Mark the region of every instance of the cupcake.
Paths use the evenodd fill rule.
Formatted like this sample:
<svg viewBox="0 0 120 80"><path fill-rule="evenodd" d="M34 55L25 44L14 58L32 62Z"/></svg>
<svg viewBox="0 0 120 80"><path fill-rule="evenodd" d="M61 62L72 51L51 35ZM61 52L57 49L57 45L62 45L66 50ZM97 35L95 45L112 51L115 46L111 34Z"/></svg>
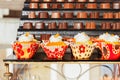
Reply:
<svg viewBox="0 0 120 80"><path fill-rule="evenodd" d="M58 33L55 35L53 35L50 37L48 42L43 42L41 45L48 58L61 59L63 58L61 57L63 57L68 46L67 43L63 42L62 39L62 35L61 37Z"/></svg>
<svg viewBox="0 0 120 80"><path fill-rule="evenodd" d="M96 41L97 48L98 47L101 49L103 57L103 60L118 60L120 57L120 39L118 35L115 35L107 33L103 33L103 34L99 36L99 37Z"/></svg>
<svg viewBox="0 0 120 80"><path fill-rule="evenodd" d="M21 35L18 40L14 42L12 46L13 48L13 50L18 60L19 59L31 59L34 55L37 50L38 50L39 46L39 45L38 41L34 39L33 35L31 35L28 33Z"/></svg>
<svg viewBox="0 0 120 80"><path fill-rule="evenodd" d="M89 59L89 57L90 57L92 52L94 48L94 46L92 42L93 41L91 41L89 36L83 32L82 33L78 33L78 34L74 36L74 42L69 44L71 45L70 46L72 50L73 55L75 59Z"/></svg>

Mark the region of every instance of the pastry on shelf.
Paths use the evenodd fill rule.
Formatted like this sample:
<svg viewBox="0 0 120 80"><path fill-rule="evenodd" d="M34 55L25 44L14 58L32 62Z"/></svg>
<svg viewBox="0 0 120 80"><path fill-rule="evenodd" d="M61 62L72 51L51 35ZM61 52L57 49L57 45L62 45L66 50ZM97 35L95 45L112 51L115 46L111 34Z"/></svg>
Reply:
<svg viewBox="0 0 120 80"><path fill-rule="evenodd" d="M88 0L76 0L79 2L86 2Z"/></svg>
<svg viewBox="0 0 120 80"><path fill-rule="evenodd" d="M61 13L59 12L52 12L51 18L61 18Z"/></svg>
<svg viewBox="0 0 120 80"><path fill-rule="evenodd" d="M64 9L74 9L74 4L72 3L64 3L63 6Z"/></svg>
<svg viewBox="0 0 120 80"><path fill-rule="evenodd" d="M42 47L48 58L51 58L54 59L52 58L57 59L62 59L62 57L63 57L68 46L68 44L66 42L62 41L62 36L59 35L61 34L56 33L58 34L52 35L51 36L48 41L49 42L45 41L44 43L44 40L41 44Z"/></svg>
<svg viewBox="0 0 120 80"><path fill-rule="evenodd" d="M31 2L39 2L39 0L31 0Z"/></svg>
<svg viewBox="0 0 120 80"><path fill-rule="evenodd" d="M87 5L87 9L97 9L97 4L95 3L88 3Z"/></svg>
<svg viewBox="0 0 120 80"><path fill-rule="evenodd" d="M84 60L82 59L87 60L88 60L91 55L92 52L95 47L90 38L86 33L82 32L83 33L78 33L78 34L74 36L74 42L70 43L70 48L71 46L72 53L75 59Z"/></svg>
<svg viewBox="0 0 120 80"><path fill-rule="evenodd" d="M28 18L36 18L36 15L34 11L32 11L28 13Z"/></svg>
<svg viewBox="0 0 120 80"><path fill-rule="evenodd" d="M64 0L56 0L56 2L64 2Z"/></svg>
<svg viewBox="0 0 120 80"><path fill-rule="evenodd" d="M29 6L30 9L38 9L38 3L30 3Z"/></svg>
<svg viewBox="0 0 120 80"><path fill-rule="evenodd" d="M43 0L43 2L52 2L54 0Z"/></svg>
<svg viewBox="0 0 120 80"><path fill-rule="evenodd" d="M95 40L93 41L96 43L96 47L100 48L102 52L103 60L119 60L120 58L120 39L118 35L111 34L107 33L104 33L100 35L99 38L98 38Z"/></svg>
<svg viewBox="0 0 120 80"><path fill-rule="evenodd" d="M39 3L40 9L49 9L50 8L50 4L48 3L41 3L40 5Z"/></svg>
<svg viewBox="0 0 120 80"><path fill-rule="evenodd" d="M59 3L53 3L52 5L52 9L58 9L62 8L62 5Z"/></svg>
<svg viewBox="0 0 120 80"><path fill-rule="evenodd" d="M35 25L34 29L44 29L45 27L45 23L43 22L36 22Z"/></svg>
<svg viewBox="0 0 120 80"><path fill-rule="evenodd" d="M120 3L118 2L114 2L113 5L113 9L120 9Z"/></svg>
<svg viewBox="0 0 120 80"><path fill-rule="evenodd" d="M13 50L18 60L19 59L31 59L34 55L38 49L39 47L39 42L38 41L34 39L33 35L32 35L28 33L24 33L26 34L21 35L18 40L14 42L12 46L13 48Z"/></svg>
<svg viewBox="0 0 120 80"><path fill-rule="evenodd" d="M33 25L32 22L24 22L23 25L22 29L33 29Z"/></svg>
<svg viewBox="0 0 120 80"><path fill-rule="evenodd" d="M100 6L101 9L110 9L111 8L110 3L101 3Z"/></svg>

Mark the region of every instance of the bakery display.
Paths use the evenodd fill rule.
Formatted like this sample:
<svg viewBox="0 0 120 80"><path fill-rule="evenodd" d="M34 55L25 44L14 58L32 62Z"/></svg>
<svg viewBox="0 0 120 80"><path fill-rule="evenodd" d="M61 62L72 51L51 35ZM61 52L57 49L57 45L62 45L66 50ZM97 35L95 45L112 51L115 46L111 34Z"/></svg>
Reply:
<svg viewBox="0 0 120 80"><path fill-rule="evenodd" d="M37 51L37 55L42 56L42 59L55 60L61 59L63 60L67 58L67 59L72 61L75 60L119 60L118 55L117 57L115 56L120 54L119 49L120 42L118 41L114 41L112 40L118 40L119 33L120 27L120 21L119 23L120 16L119 5L120 5L118 1L113 2L109 2L106 0L105 2L101 0L100 2L97 0L28 0L28 3L26 0L25 5L22 14L22 19L21 17L22 22L20 24L20 28L17 30L20 31L17 36L20 36L22 34L26 31L28 31L34 35L37 40L42 41L41 46L43 46L39 48L40 54ZM117 39L116 39L116 35L110 34L104 34L102 35L107 35L108 39L111 39L112 41L107 41L100 38L102 32L103 33L107 31L111 33L117 34ZM114 55L113 56L113 57L110 56ZM52 41L51 39L52 36ZM37 57L32 57L35 58Z"/></svg>
<svg viewBox="0 0 120 80"><path fill-rule="evenodd" d="M79 33L74 36L74 42L70 44L71 50L72 48L72 53L75 59L79 59L83 60L86 59L86 60L90 58L88 57L90 57L92 52L95 47L90 39L90 38L86 33L82 32L83 33Z"/></svg>
<svg viewBox="0 0 120 80"><path fill-rule="evenodd" d="M43 42L41 45L48 58L57 59L62 59L62 57L63 57L68 46L68 44L63 41L62 40L62 35L61 37L58 33L54 35L51 35L51 36L48 41L49 42Z"/></svg>
<svg viewBox="0 0 120 80"><path fill-rule="evenodd" d="M38 50L39 46L39 42L38 41L34 39L33 35L32 35L28 33L21 35L18 40L14 42L12 46L13 48L13 50L18 60L19 59L31 59L34 55L37 50Z"/></svg>

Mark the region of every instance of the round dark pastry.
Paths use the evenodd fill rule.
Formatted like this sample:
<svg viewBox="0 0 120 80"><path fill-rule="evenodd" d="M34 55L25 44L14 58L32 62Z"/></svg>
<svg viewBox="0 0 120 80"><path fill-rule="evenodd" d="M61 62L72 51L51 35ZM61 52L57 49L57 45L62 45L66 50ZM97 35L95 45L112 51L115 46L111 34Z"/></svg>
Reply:
<svg viewBox="0 0 120 80"><path fill-rule="evenodd" d="M84 27L82 22L74 22L73 30L74 29L83 29Z"/></svg>
<svg viewBox="0 0 120 80"><path fill-rule="evenodd" d="M33 24L30 22L25 22L23 25L23 29L33 29Z"/></svg>
<svg viewBox="0 0 120 80"><path fill-rule="evenodd" d="M87 5L87 9L97 9L97 4L95 3L88 3Z"/></svg>
<svg viewBox="0 0 120 80"><path fill-rule="evenodd" d="M34 11L32 11L28 14L28 18L36 18L36 15Z"/></svg>
<svg viewBox="0 0 120 80"><path fill-rule="evenodd" d="M39 14L39 18L49 18L49 16L48 12L40 12Z"/></svg>
<svg viewBox="0 0 120 80"><path fill-rule="evenodd" d="M78 0L78 2L86 2L88 0Z"/></svg>
<svg viewBox="0 0 120 80"><path fill-rule="evenodd" d="M66 22L60 22L58 26L58 29L67 29L68 25L68 23Z"/></svg>
<svg viewBox="0 0 120 80"><path fill-rule="evenodd" d="M63 17L66 18L73 18L74 14L73 16L73 12L65 12L64 14L63 12Z"/></svg>
<svg viewBox="0 0 120 80"><path fill-rule="evenodd" d="M41 9L49 9L50 8L50 4L48 3L42 3L39 5Z"/></svg>
<svg viewBox="0 0 120 80"><path fill-rule="evenodd" d="M99 18L99 12L91 12L89 16L91 17L89 18Z"/></svg>
<svg viewBox="0 0 120 80"><path fill-rule="evenodd" d="M31 0L31 2L39 2L39 0Z"/></svg>
<svg viewBox="0 0 120 80"><path fill-rule="evenodd" d="M57 25L56 22L52 22L48 23L48 29L56 29Z"/></svg>
<svg viewBox="0 0 120 80"><path fill-rule="evenodd" d="M120 9L120 3L116 3L118 2L114 3L113 4L113 9Z"/></svg>
<svg viewBox="0 0 120 80"><path fill-rule="evenodd" d="M78 9L83 9L85 5L82 3L76 3L75 8Z"/></svg>
<svg viewBox="0 0 120 80"><path fill-rule="evenodd" d="M61 13L59 12L52 12L51 18L61 18Z"/></svg>
<svg viewBox="0 0 120 80"><path fill-rule="evenodd" d="M87 18L88 14L87 16L87 12L78 12L77 14L77 18Z"/></svg>
<svg viewBox="0 0 120 80"><path fill-rule="evenodd" d="M110 9L110 3L101 3L100 6L101 9Z"/></svg>
<svg viewBox="0 0 120 80"><path fill-rule="evenodd" d="M64 3L64 6L63 4L64 9L73 9L74 8L74 4L72 3Z"/></svg>
<svg viewBox="0 0 120 80"><path fill-rule="evenodd" d="M34 9L38 9L38 3L30 3L29 6L29 8Z"/></svg>
<svg viewBox="0 0 120 80"><path fill-rule="evenodd" d="M52 2L52 0L43 0L43 2Z"/></svg>
<svg viewBox="0 0 120 80"><path fill-rule="evenodd" d="M53 3L52 6L53 9L58 9L62 8L61 4L58 3L57 5L57 3Z"/></svg>
<svg viewBox="0 0 120 80"><path fill-rule="evenodd" d="M36 22L35 25L35 29L44 29L45 25L45 23L41 22Z"/></svg>
<svg viewBox="0 0 120 80"><path fill-rule="evenodd" d="M64 0L56 0L56 2L64 2Z"/></svg>

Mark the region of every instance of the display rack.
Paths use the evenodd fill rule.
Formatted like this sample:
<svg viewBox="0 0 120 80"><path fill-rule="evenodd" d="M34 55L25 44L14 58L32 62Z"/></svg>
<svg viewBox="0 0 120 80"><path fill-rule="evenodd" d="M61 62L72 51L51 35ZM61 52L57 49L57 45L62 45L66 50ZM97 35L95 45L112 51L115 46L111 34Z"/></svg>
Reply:
<svg viewBox="0 0 120 80"><path fill-rule="evenodd" d="M29 33L33 34L38 37L38 39L40 38L40 34L53 34L60 33L60 34L65 36L69 36L73 35L72 36L78 33L79 32L85 32L91 36L96 36L101 34L107 32L114 34L116 34L120 36L120 30L116 30L108 29L104 30L100 29L100 25L99 23L106 21L107 22L120 22L120 18L116 19L115 18L107 19L101 18L103 17L97 18L88 18L82 19L72 18L64 19L66 18L54 19L50 18L44 19L37 18L31 19L27 17L28 13L31 11L35 11L37 13L41 11L46 11L50 13L53 11L58 11L63 12L70 11L75 12L80 11L84 11L89 12L96 11L101 13L106 12L120 12L120 9L85 9L87 8L81 9L50 9L52 8L48 9L31 9L28 7L31 2L29 1L31 0L26 0L24 3L24 7L22 11L21 19L20 20L20 24L17 34L17 38L22 34L24 34L26 32L31 32ZM119 60L113 61L115 60L109 61L111 60L78 60L74 59L71 53L65 53L67 54L63 57L64 58L59 60L53 59L48 59L44 53L43 51L41 52L37 52L35 56L31 59L27 60L20 60L16 59L16 58L14 54L10 56L3 60L5 62L6 70L7 71L5 75L6 77L7 75L7 80L9 80L9 76L13 76L11 75L13 74L9 73L9 64L27 64L46 63L44 64L49 63L63 63L61 64L68 63L88 63L93 64L98 63L96 64L107 63L111 63L116 64L120 63L120 61ZM34 23L37 22L41 22L39 21L43 21L47 23L47 22L51 22L53 21L57 23L60 22L65 21L69 23L77 21L83 22L90 21L95 21L97 24L96 23L97 28L95 29L72 29L70 25L69 24L69 29L61 29L63 30L55 29L27 29L29 30L25 29L22 29L23 23L26 22L30 22ZM98 3L96 4L104 3L108 3L108 2L112 5L113 2L119 2L119 0L110 0L106 1L100 0L95 1L97 2L79 2L80 3L86 4L91 3ZM40 1L42 2L36 2L40 4L41 3L50 3L50 4L54 3L58 3L62 4L67 2L44 2ZM75 3L73 4L79 3L77 2L73 2ZM71 3L70 1L69 3Z"/></svg>

